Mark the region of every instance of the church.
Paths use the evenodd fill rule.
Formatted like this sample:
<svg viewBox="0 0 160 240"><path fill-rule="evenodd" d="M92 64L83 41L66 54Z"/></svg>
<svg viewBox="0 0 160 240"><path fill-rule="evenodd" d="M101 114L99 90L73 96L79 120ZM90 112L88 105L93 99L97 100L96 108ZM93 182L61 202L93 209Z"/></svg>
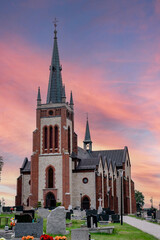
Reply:
<svg viewBox="0 0 160 240"><path fill-rule="evenodd" d="M91 208L98 209L100 203L103 208L109 208L120 214L121 204L121 185L122 187L123 210L125 214L136 213L136 205L134 191L134 183L131 178L131 165L128 148L125 145L124 149L97 151L93 150L88 118L86 122L86 129L84 129L85 135L82 148L77 146L77 135L74 128L74 105L73 96L71 91L69 104L66 100L65 87L62 80L62 67L60 63L57 39L56 23L55 25L53 51L52 55L46 103L41 103L41 96L40 89L38 87L36 117L36 128L33 133L33 151L30 162L26 157L20 169L20 175L17 179L17 194L15 198L15 206L36 207L38 203L43 207L54 207L58 204L63 205L67 210L70 205L72 208L79 207L83 209L89 209ZM121 170L122 176L119 175Z"/></svg>

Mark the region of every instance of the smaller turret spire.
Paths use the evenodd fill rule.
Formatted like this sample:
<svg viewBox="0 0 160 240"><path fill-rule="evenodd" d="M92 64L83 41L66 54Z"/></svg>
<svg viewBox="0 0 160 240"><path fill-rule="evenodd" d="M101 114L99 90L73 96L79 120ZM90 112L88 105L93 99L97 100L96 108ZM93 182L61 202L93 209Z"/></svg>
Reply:
<svg viewBox="0 0 160 240"><path fill-rule="evenodd" d="M40 105L41 105L41 98L40 87L38 87L37 101L37 106Z"/></svg>
<svg viewBox="0 0 160 240"><path fill-rule="evenodd" d="M87 120L86 125L85 138L83 142L84 144L84 149L87 150L92 151L92 143L90 133L89 127L88 116L88 112L87 114Z"/></svg>
<svg viewBox="0 0 160 240"><path fill-rule="evenodd" d="M70 105L73 110L73 104L74 106L73 99L72 92L71 90L70 99Z"/></svg>
<svg viewBox="0 0 160 240"><path fill-rule="evenodd" d="M63 85L62 88L62 102L65 103L66 101L66 96L65 89L65 85Z"/></svg>

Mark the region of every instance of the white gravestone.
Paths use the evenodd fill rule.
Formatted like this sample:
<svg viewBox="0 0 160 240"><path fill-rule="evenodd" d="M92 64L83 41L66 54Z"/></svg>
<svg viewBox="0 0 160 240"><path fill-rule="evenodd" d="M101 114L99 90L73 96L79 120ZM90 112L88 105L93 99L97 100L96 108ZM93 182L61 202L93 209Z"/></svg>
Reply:
<svg viewBox="0 0 160 240"><path fill-rule="evenodd" d="M52 234L60 234L65 235L66 233L66 229L65 208L61 206L60 206L55 209L51 211L47 218L47 233Z"/></svg>
<svg viewBox="0 0 160 240"><path fill-rule="evenodd" d="M101 214L102 212L102 199L100 198L97 200L99 201L98 214Z"/></svg>

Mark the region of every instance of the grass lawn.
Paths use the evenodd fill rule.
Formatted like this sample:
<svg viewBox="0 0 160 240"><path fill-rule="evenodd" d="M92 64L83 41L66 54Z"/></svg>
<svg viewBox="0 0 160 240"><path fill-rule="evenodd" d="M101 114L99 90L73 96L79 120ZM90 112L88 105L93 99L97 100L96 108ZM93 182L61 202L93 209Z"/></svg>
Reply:
<svg viewBox="0 0 160 240"><path fill-rule="evenodd" d="M1 215L0 213L0 217L9 217L10 219L15 216L13 215L15 214L6 214L2 213ZM0 230L1 228L4 229L5 225L5 218L3 218L1 219ZM10 224L10 221L9 222Z"/></svg>
<svg viewBox="0 0 160 240"><path fill-rule="evenodd" d="M124 223L122 226L119 224L109 224L110 226L114 226L115 228L113 234L99 233L94 233L91 234L91 238L97 240L104 240L108 239L115 240L154 240L158 239L148 234L143 232L140 230L133 227L129 225ZM66 235L67 236L67 240L71 240L71 229L78 228L80 228L82 223L83 225L85 221L77 220L72 220L72 225L72 227L65 229L70 231L70 234ZM43 230L45 234L46 232L46 227L47 219L44 219L43 222ZM1 214L0 216L14 217L14 214L8 214L10 215L5 214ZM5 228L3 224L2 227L0 225L0 228ZM53 237L58 236L56 235L52 235ZM67 220L67 222L71 222L71 221Z"/></svg>

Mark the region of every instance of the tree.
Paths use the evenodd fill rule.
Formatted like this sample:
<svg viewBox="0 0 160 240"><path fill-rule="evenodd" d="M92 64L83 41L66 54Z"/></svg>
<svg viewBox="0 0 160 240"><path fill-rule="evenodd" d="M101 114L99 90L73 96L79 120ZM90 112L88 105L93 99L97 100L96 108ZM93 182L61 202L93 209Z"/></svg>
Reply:
<svg viewBox="0 0 160 240"><path fill-rule="evenodd" d="M136 204L137 212L141 211L144 205L144 196L142 192L135 190L135 194Z"/></svg>

